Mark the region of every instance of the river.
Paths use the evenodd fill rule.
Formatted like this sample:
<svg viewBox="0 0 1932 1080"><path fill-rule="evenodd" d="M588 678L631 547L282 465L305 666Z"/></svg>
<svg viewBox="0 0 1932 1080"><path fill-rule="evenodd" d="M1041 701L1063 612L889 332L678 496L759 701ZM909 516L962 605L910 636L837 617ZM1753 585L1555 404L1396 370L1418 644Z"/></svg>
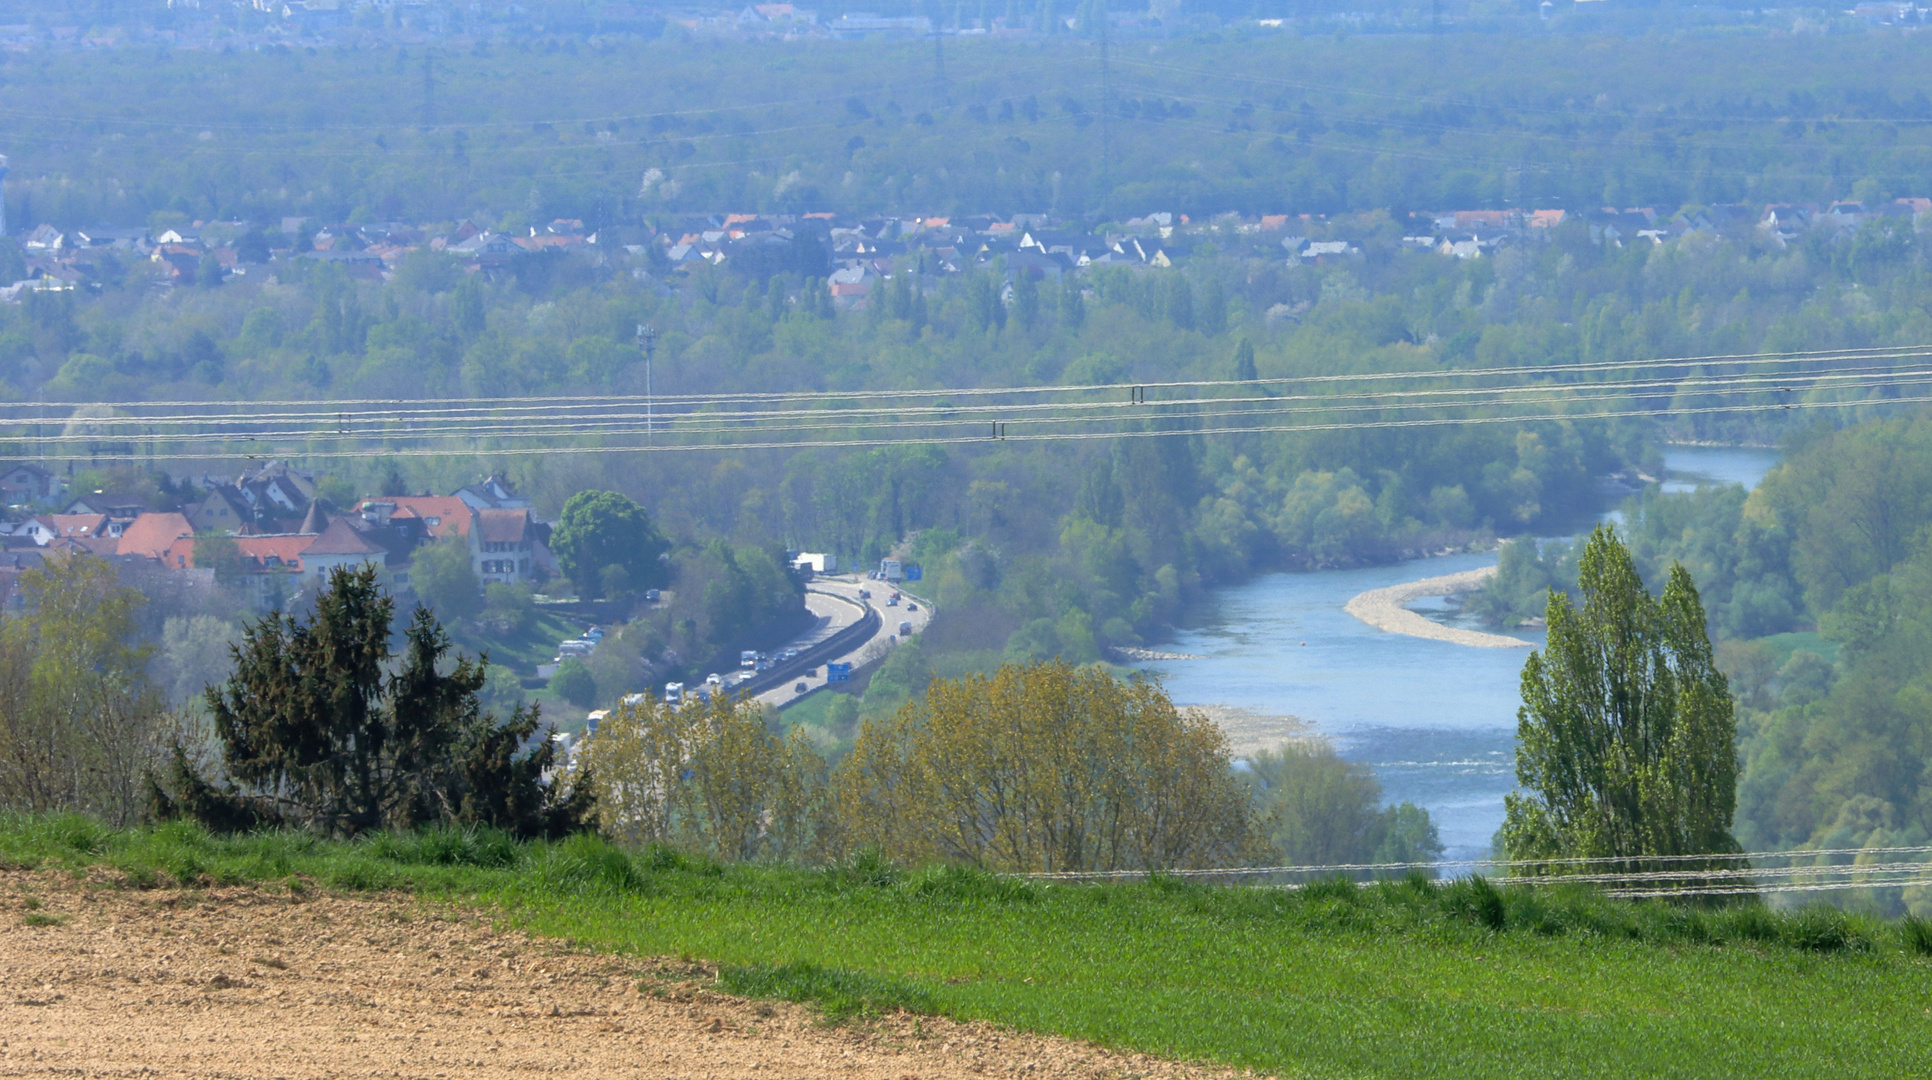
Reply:
<svg viewBox="0 0 1932 1080"><path fill-rule="evenodd" d="M1414 802L1431 812L1450 858L1482 858L1503 818L1503 796L1514 788L1513 758L1519 675L1527 649L1476 648L1382 632L1343 612L1344 603L1363 591L1494 564L1494 551L1363 569L1271 574L1216 592L1165 650L1200 658L1150 662L1141 666L1160 675L1177 703L1232 706L1299 717L1334 742L1339 752L1374 769L1388 802ZM1665 490L1688 490L1700 483L1756 484L1777 460L1774 450L1672 446L1665 453ZM1448 622L1451 616L1440 602L1421 601L1410 609ZM1540 633L1512 635L1540 645Z"/></svg>

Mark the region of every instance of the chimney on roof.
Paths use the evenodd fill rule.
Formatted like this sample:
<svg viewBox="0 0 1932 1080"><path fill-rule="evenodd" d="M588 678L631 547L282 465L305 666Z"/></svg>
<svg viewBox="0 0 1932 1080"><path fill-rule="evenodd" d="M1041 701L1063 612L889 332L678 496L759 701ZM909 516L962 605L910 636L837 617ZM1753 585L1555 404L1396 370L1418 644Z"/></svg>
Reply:
<svg viewBox="0 0 1932 1080"><path fill-rule="evenodd" d="M318 535L327 528L327 517L319 510L319 500L312 500L297 533L303 535Z"/></svg>

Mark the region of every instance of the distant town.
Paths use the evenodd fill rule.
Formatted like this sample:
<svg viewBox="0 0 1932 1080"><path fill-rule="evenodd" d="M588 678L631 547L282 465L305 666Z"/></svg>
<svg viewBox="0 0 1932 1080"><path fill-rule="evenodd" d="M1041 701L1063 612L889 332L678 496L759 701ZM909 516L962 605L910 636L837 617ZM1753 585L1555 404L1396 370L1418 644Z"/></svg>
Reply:
<svg viewBox="0 0 1932 1080"><path fill-rule="evenodd" d="M523 257L585 257L666 289L701 266L728 268L764 277L781 271L825 279L833 306L861 310L879 284L905 272L929 280L967 272L997 271L1005 278L1053 279L1092 267L1166 268L1203 253L1302 264L1332 263L1399 248L1457 259L1480 259L1512 245L1545 241L1563 226L1586 230L1592 244L1668 244L1689 235L1741 235L1782 247L1814 229L1841 235L1877 218L1915 227L1932 209L1932 198L1908 197L1886 201L1715 205L1678 211L1644 207L1582 211L1469 209L1415 214L1399 222L1384 214L1337 216L1315 214L1219 215L1203 218L1165 211L1106 223L1059 219L1046 214L952 216L718 213L666 217L656 224L591 227L576 218L502 231L480 221L333 223L292 216L266 228L240 221L198 222L168 228L64 227L41 223L19 237L27 276L0 288L0 300L18 301L26 291L96 289L144 273L160 286L275 279L294 261L338 265L351 279L386 280L416 251L440 252L473 273L502 273ZM646 186L667 182L656 169L642 178Z"/></svg>

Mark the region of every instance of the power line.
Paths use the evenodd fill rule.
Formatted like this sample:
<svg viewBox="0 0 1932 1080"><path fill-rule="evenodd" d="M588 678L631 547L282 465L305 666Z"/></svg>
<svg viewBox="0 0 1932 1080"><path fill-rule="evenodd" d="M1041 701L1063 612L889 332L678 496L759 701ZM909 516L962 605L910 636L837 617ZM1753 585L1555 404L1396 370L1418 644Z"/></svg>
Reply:
<svg viewBox="0 0 1932 1080"><path fill-rule="evenodd" d="M746 430L782 433L892 429L980 428L993 419L1016 425L1072 425L1137 421L1150 416L1183 420L1370 412L1379 413L1478 408L1508 408L1642 396L1644 391L1669 391L1674 398L1685 396L1791 394L1790 377L1743 376L1716 379L1574 386L1540 386L1277 397L1211 398L953 407L941 406L862 409L805 409L753 412L656 414L648 402L644 413L629 411L560 421L546 416L480 416L362 421L359 431L344 413L307 415L317 428L261 429L224 417L217 424L234 430L157 433L147 429L118 436L150 445L296 439L325 444L389 439L414 441L488 438L496 440L648 434L654 431L687 436ZM1828 375L1810 389L1863 390L1932 385L1932 368L1901 372ZM97 431L20 436L40 444L100 443L105 436ZM146 429L182 423L175 418L113 418L116 426ZM38 421L0 420L0 426L34 424ZM1887 399L1859 399L1866 404L1883 404ZM85 421L82 426L107 426L101 421ZM1412 400L1449 395L1451 400Z"/></svg>
<svg viewBox="0 0 1932 1080"><path fill-rule="evenodd" d="M1154 390L1249 386L1319 385L1387 380L1458 379L1549 374L1595 374L1707 365L1771 366L1846 359L1922 358L1932 356L1932 344L1848 349L1714 354L1558 364L1282 376L1249 380L1215 379L1148 381L1132 385ZM213 400L209 399L32 402L0 404L0 411L25 409L258 408L308 408L333 413L345 407L444 409L451 406L566 407L604 403L643 404L641 395L514 395L494 397ZM1088 384L934 388L781 391L722 394L657 395L659 404L715 405L780 401L915 399L1107 392L1120 393L1130 388L1126 383L1092 383ZM73 422L93 422L116 418L71 416Z"/></svg>
<svg viewBox="0 0 1932 1080"><path fill-rule="evenodd" d="M1904 860L1898 856L1932 855L1932 846L1884 847L1590 858L1586 857L1525 860L1474 859L1403 862L1232 867L1169 870L1051 871L1019 875L1034 880L1069 882L1134 881L1156 876L1239 881L1263 878L1290 879L1262 883L1293 890L1311 880L1368 874L1390 876L1451 871L1474 873L1487 868L1502 869L1503 875L1488 878L1494 884L1514 886L1606 885L1606 896L1630 898L1697 895L1735 895L1774 892L1839 891L1864 888L1896 888L1932 884L1932 862ZM1887 861L1872 863L1818 863L1818 859L1882 857ZM1683 867L1679 869L1601 869L1616 866ZM1767 862L1795 863L1776 867L1752 865Z"/></svg>
<svg viewBox="0 0 1932 1080"><path fill-rule="evenodd" d="M1742 415L1778 411L1882 407L1932 401L1932 394L1870 400L1750 404L1689 408L1620 409L1518 416L1429 418L1405 420L1207 427L1174 426L1166 429L1016 434L999 433L1001 442L1064 442L1103 439L1154 438L1268 434L1315 434L1335 431L1449 427L1701 415ZM636 445L507 447L478 446L463 450L395 447L354 450L308 450L298 447L246 447L247 438L240 447L227 446L202 453L150 453L143 456L156 460L176 460L234 456L344 460L383 457L462 457L484 455L537 456L636 453L677 453L745 450L876 448L899 446L977 445L990 440L985 436L920 437L783 440ZM99 461L106 454L34 455L44 461Z"/></svg>
<svg viewBox="0 0 1932 1080"><path fill-rule="evenodd" d="M1464 407L1513 404L1519 395L1547 395L1619 396L1664 390L1680 396L1687 393L1796 392L1795 384L1810 381L1814 391L1827 384L1836 389L1912 385L1932 370L1869 366L1814 372L1779 372L1624 382L1534 383L1504 386L1362 391L1352 393L1164 398L1144 396L1096 401L955 403L931 405L894 404L860 408L818 407L717 412L701 408L665 414L667 421L740 427L748 421L778 421L802 418L947 417L1084 411L1147 413L1193 407L1276 406L1304 402L1339 411L1387 408ZM655 402L648 397L612 403L450 408L440 407L351 412L345 409L293 412L44 418L0 416L0 427L41 427L56 423L91 428L143 428L220 425L259 428L262 424L307 421L342 428L360 425L368 435L399 424L448 429L453 424L487 419L490 431L518 430L504 426L542 422L561 432L597 430L597 424L637 419L637 405L652 413ZM562 420L558 412L592 413ZM84 432L71 438L95 438L99 433ZM1248 382L1203 385L1247 387ZM674 399L655 399L656 405L675 404ZM1270 408L1252 410L1257 413L1282 411Z"/></svg>

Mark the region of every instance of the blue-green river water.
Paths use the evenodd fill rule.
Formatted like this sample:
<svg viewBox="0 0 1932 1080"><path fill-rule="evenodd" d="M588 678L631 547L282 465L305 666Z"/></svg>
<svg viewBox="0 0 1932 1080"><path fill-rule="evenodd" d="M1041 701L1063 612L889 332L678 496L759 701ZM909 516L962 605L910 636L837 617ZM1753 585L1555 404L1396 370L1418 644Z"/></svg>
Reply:
<svg viewBox="0 0 1932 1080"><path fill-rule="evenodd" d="M1270 574L1217 592L1164 650L1203 657L1142 665L1160 674L1177 703L1226 705L1300 717L1333 741L1343 756L1369 764L1381 781L1387 802L1411 801L1430 810L1451 858L1482 857L1502 819L1502 799L1514 786L1513 759L1519 673L1527 650L1476 648L1388 633L1361 623L1342 610L1348 599L1364 591L1492 564L1496 554L1490 551L1363 569ZM1666 452L1666 490L1687 490L1702 482L1756 484L1776 461L1775 451L1682 446ZM1412 608L1437 619L1450 617L1440 602L1422 601ZM1540 645L1540 634L1523 634L1523 639Z"/></svg>

